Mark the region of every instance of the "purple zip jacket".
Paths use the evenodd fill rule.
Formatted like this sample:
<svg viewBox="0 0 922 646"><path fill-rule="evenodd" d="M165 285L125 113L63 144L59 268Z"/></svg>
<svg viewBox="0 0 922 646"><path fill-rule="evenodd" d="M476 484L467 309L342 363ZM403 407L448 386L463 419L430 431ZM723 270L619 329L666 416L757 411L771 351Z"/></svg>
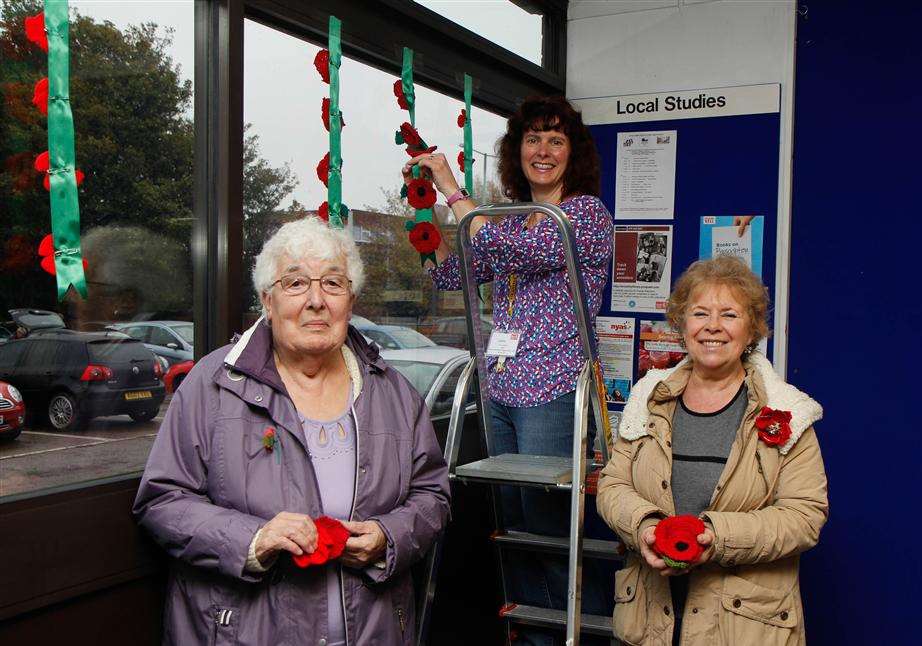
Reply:
<svg viewBox="0 0 922 646"><path fill-rule="evenodd" d="M283 553L272 568L260 575L244 570L249 546L258 528L281 511L323 516L318 488L296 410L273 363L271 330L261 319L233 345L216 350L199 361L173 397L150 454L133 510L138 521L172 557L164 617L164 645L215 644L325 646L328 635L326 575L323 567L298 568ZM446 468L424 402L408 381L379 357L377 352L350 326L347 344L357 358L364 382L352 408L357 430L356 487L351 520L377 520L387 535L386 567L361 570L342 568L343 607L349 646L411 645L414 641L415 611L410 566L423 557L448 522L450 493ZM263 434L274 427L280 445L271 453L263 445Z"/></svg>

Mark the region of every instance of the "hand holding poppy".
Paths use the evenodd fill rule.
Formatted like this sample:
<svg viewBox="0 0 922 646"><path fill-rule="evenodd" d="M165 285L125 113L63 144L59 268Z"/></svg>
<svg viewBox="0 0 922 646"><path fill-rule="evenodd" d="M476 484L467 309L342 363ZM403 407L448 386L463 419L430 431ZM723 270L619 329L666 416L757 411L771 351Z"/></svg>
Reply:
<svg viewBox="0 0 922 646"><path fill-rule="evenodd" d="M380 525L374 521L343 521L343 526L351 533L351 537L347 539L341 558L343 565L355 568L364 568L382 559L386 555L387 539Z"/></svg>
<svg viewBox="0 0 922 646"><path fill-rule="evenodd" d="M313 520L308 515L288 512L280 512L262 527L259 538L255 546L256 556L260 563L265 564L278 552L286 551L296 556L314 552L317 547L318 532Z"/></svg>
<svg viewBox="0 0 922 646"><path fill-rule="evenodd" d="M447 198L459 190L459 186L444 154L436 153L415 156L401 168L404 182L408 187L413 180L412 171L413 165L418 165L423 171L424 177L428 172L438 192Z"/></svg>
<svg viewBox="0 0 922 646"><path fill-rule="evenodd" d="M654 540L652 548L670 568L684 570L693 564L697 564L706 547L699 542L699 536L705 534L706 526L698 517L688 515L671 516L659 522L654 529Z"/></svg>

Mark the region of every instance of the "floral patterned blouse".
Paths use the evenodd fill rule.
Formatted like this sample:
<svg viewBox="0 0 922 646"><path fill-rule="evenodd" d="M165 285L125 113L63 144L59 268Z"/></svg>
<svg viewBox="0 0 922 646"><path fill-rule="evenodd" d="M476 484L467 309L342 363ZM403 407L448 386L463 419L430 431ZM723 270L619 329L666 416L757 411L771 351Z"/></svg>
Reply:
<svg viewBox="0 0 922 646"><path fill-rule="evenodd" d="M516 357L507 357L501 369L497 369L497 357L487 357L490 374L490 397L498 403L515 407L531 407L546 403L575 389L577 379L584 362L573 305L569 292L563 248L557 228L553 221L546 218L529 230L524 226L528 215L522 214L484 225L472 239L474 273L479 283L494 281L493 304L493 324L496 329L521 332ZM579 266L585 287L592 339L596 343L595 318L599 311L613 245L612 217L598 197L583 195L564 200L560 205L574 229ZM453 254L429 273L436 287L441 290L459 290L461 286L458 255ZM511 316L509 312L510 275L516 275Z"/></svg>

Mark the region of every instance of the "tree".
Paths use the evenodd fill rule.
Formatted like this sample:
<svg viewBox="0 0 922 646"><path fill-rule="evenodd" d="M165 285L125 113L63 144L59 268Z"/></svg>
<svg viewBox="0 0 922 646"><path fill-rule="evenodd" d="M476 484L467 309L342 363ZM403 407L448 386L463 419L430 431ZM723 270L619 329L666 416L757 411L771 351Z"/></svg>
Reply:
<svg viewBox="0 0 922 646"><path fill-rule="evenodd" d="M74 117L77 166L87 175L79 190L82 235L100 227L143 227L178 243L185 266L175 269L190 275L193 185L194 131L191 115L192 86L169 55L173 32L150 22L120 30L111 23L97 21L72 10L70 27L71 61L70 99ZM5 0L0 7L0 84L5 100L0 103L0 207L4 231L9 232L0 262L0 310L24 306L56 307L53 279L39 269L34 252L41 237L50 231L49 201L40 176L32 168L35 155L47 149L47 119L30 103L35 82L47 74L46 54L24 38L23 19L43 10L38 0ZM261 212L275 209L294 186L289 168L275 169L259 157L256 135L248 135L245 141L244 220L258 219ZM191 310L189 289L184 299Z"/></svg>

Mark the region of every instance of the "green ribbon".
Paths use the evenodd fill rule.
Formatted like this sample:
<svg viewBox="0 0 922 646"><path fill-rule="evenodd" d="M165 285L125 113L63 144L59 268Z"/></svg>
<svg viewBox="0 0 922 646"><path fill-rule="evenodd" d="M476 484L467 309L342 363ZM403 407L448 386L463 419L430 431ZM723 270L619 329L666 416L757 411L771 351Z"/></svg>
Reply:
<svg viewBox="0 0 922 646"><path fill-rule="evenodd" d="M329 123L329 142L330 158L328 178L328 191L329 223L331 228L343 229L344 223L341 214L342 192L342 183L341 132L342 124L339 106L339 70L342 58L341 51L341 20L331 15L329 19L329 34L328 39L330 90Z"/></svg>
<svg viewBox="0 0 922 646"><path fill-rule="evenodd" d="M466 116L465 123L463 131L464 135L464 176L466 190L469 194L473 195L473 156L472 133L472 112L471 108L472 88L472 80L471 75L464 73L464 92ZM480 199L486 200L486 195Z"/></svg>
<svg viewBox="0 0 922 646"><path fill-rule="evenodd" d="M50 202L58 297L61 302L72 284L83 298L87 298L87 284L84 272L80 236L80 218L75 169L75 151L73 118L69 98L69 21L67 0L45 0L44 6L45 22L48 39L48 76L49 80L48 131Z"/></svg>
<svg viewBox="0 0 922 646"><path fill-rule="evenodd" d="M402 88L407 103L411 126L415 127L415 92L413 76L413 50L404 46L401 76ZM418 165L414 165L411 172L414 178L420 178L420 169Z"/></svg>

